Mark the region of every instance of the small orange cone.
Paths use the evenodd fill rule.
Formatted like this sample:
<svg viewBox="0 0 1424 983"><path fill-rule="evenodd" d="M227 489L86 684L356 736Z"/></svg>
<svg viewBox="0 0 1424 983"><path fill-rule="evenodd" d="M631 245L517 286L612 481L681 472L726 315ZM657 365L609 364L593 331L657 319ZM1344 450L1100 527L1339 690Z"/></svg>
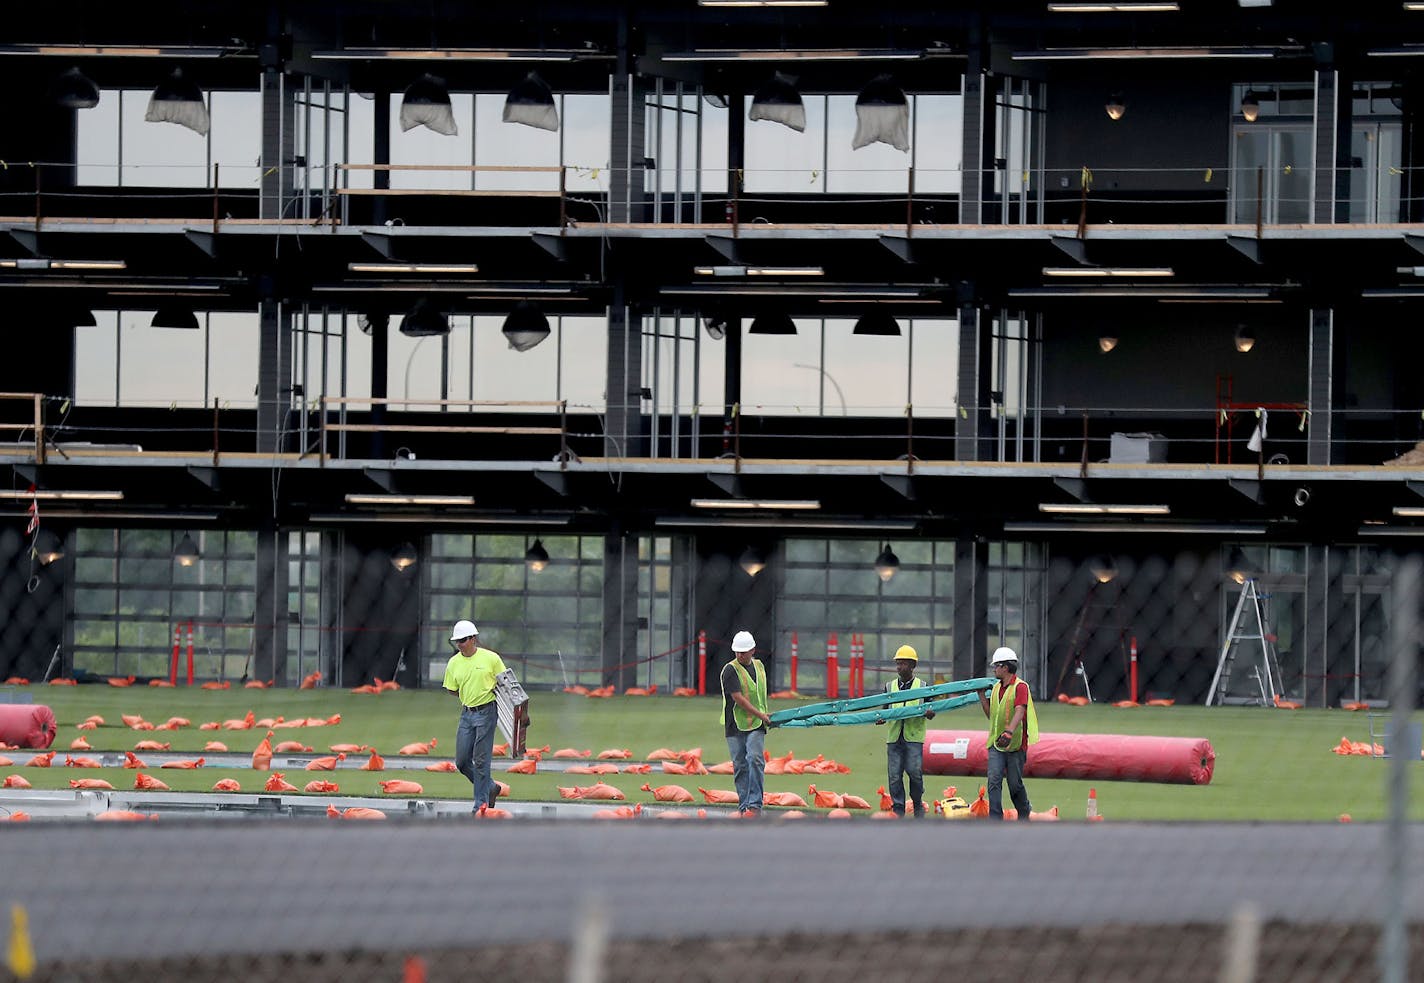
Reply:
<svg viewBox="0 0 1424 983"><path fill-rule="evenodd" d="M423 959L416 955L408 955L405 961L403 970L402 983L426 983L426 968Z"/></svg>
<svg viewBox="0 0 1424 983"><path fill-rule="evenodd" d="M1098 813L1098 805L1095 788L1090 788L1088 795L1086 814L1087 821L1100 821L1104 818Z"/></svg>

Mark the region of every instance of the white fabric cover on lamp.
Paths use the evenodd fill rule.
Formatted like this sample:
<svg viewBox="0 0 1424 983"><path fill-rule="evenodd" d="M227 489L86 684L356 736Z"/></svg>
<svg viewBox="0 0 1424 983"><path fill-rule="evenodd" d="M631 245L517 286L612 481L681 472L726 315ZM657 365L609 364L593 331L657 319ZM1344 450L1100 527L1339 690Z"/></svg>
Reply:
<svg viewBox="0 0 1424 983"><path fill-rule="evenodd" d="M883 142L903 152L909 151L908 120L908 104L904 93L893 81L889 75L881 75L872 80L859 94L855 104L857 123L851 149L859 149L876 142Z"/></svg>

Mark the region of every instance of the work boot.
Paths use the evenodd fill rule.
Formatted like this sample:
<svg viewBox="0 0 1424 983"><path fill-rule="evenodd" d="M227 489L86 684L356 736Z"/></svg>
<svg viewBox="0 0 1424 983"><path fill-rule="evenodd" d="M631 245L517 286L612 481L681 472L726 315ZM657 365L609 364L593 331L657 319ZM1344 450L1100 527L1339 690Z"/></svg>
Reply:
<svg viewBox="0 0 1424 983"><path fill-rule="evenodd" d="M914 818L924 818L926 814L925 807L922 802L914 803L913 813Z"/></svg>

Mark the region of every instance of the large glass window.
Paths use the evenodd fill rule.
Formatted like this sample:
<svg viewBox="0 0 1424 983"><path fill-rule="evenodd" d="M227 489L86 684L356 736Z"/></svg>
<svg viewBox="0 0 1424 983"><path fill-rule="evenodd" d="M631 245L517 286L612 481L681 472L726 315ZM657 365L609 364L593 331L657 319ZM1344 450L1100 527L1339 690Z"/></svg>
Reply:
<svg viewBox="0 0 1424 983"><path fill-rule="evenodd" d="M197 312L199 331L151 327L153 311L96 311L94 327L76 327L75 394L77 405L170 407L185 408L211 406L216 399L223 408L255 408L259 339L255 312Z"/></svg>
<svg viewBox="0 0 1424 983"><path fill-rule="evenodd" d="M211 92L206 94L211 125L206 137L178 124L146 122L145 117L151 94L149 90L109 90L103 90L97 106L76 113L77 180L80 185L138 187L213 187L215 173L221 188L256 188L260 182L261 97L258 92Z"/></svg>

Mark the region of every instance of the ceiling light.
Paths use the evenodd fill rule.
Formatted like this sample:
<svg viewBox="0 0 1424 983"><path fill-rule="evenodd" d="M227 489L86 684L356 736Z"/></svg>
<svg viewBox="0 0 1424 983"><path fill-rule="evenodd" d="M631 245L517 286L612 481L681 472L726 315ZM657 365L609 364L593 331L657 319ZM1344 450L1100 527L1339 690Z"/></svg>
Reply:
<svg viewBox="0 0 1424 983"><path fill-rule="evenodd" d="M447 318L428 297L417 300L408 313L402 318L399 328L400 333L410 337L426 337L448 335L450 331L450 326Z"/></svg>
<svg viewBox="0 0 1424 983"><path fill-rule="evenodd" d="M860 48L836 49L765 49L728 48L724 49L699 49L691 51L664 53L660 60L666 62L772 61L776 62L799 61L829 61L866 60L882 61L899 60L920 60L928 53L923 49L882 49Z"/></svg>
<svg viewBox="0 0 1424 983"><path fill-rule="evenodd" d="M1190 523L1117 522L1061 521L1057 522L1035 521L1006 521L1003 526L1005 534L1056 534L1061 533L1096 534L1209 535L1213 536L1240 535L1264 536L1267 531L1265 525L1246 525L1215 523L1194 524Z"/></svg>
<svg viewBox="0 0 1424 983"><path fill-rule="evenodd" d="M1118 576L1118 568L1110 555L1103 554L1092 559L1089 564L1089 569L1098 584L1105 584L1110 582Z"/></svg>
<svg viewBox="0 0 1424 983"><path fill-rule="evenodd" d="M759 510L787 510L794 511L817 510L821 508L821 503L817 500L780 500L764 499L760 500L744 499L693 499L690 503L692 508L713 509Z"/></svg>
<svg viewBox="0 0 1424 983"><path fill-rule="evenodd" d="M181 567L190 567L196 564L200 557L198 548L191 536L186 531L175 548L173 557Z"/></svg>
<svg viewBox="0 0 1424 983"><path fill-rule="evenodd" d="M1287 52L1288 48L1270 48L1231 46L1194 47L1180 46L1151 46L1143 47L1059 48L1014 52L1010 59L1018 61L1055 60L1106 60L1155 58L1182 59L1230 58L1235 59L1272 59Z"/></svg>
<svg viewBox="0 0 1424 983"><path fill-rule="evenodd" d="M532 70L508 93L502 115L503 122L517 123L549 131L557 131L559 127L559 117L554 95L549 85Z"/></svg>
<svg viewBox="0 0 1424 983"><path fill-rule="evenodd" d="M349 272L372 273L460 274L472 274L480 272L476 264L436 263L414 264L392 263L348 263Z"/></svg>
<svg viewBox="0 0 1424 983"><path fill-rule="evenodd" d="M775 335L797 335L797 329L794 321L789 314L778 312L761 314L754 318L748 330L748 334Z"/></svg>
<svg viewBox="0 0 1424 983"><path fill-rule="evenodd" d="M181 68L175 67L169 77L158 84L152 93L145 115L145 120L149 122L171 122L186 127L203 136L208 134L210 126L210 117L200 88L184 75Z"/></svg>
<svg viewBox="0 0 1424 983"><path fill-rule="evenodd" d="M1248 353L1253 349L1256 342L1256 337L1253 330L1246 325L1239 325L1235 332L1233 340L1234 346L1237 352L1242 353Z"/></svg>
<svg viewBox="0 0 1424 983"><path fill-rule="evenodd" d="M551 332L547 318L536 304L528 301L519 301L507 316L502 327L502 332L507 339L510 349L521 352L531 349L546 339Z"/></svg>
<svg viewBox="0 0 1424 983"><path fill-rule="evenodd" d="M53 532L41 527L37 532L35 541L32 548L34 557L44 566L48 566L63 558L65 554L65 550L63 540Z"/></svg>
<svg viewBox="0 0 1424 983"><path fill-rule="evenodd" d="M764 559L759 552L748 546L741 555L738 561L739 565L749 576L755 578L765 568L766 564Z"/></svg>
<svg viewBox="0 0 1424 983"><path fill-rule="evenodd" d="M1226 571L1229 578L1239 585L1244 585L1247 580L1251 578L1251 569L1243 551L1238 547L1232 547L1228 555L1226 566Z"/></svg>
<svg viewBox="0 0 1424 983"><path fill-rule="evenodd" d="M407 570L418 562L418 555L414 547L410 542L405 542L391 555L391 562L396 571L403 572Z"/></svg>
<svg viewBox="0 0 1424 983"><path fill-rule="evenodd" d="M1106 514L1137 515L1166 515L1171 513L1171 507L1167 505L1131 504L1065 503L1039 503L1038 510L1045 513L1074 515L1081 514L1093 515Z"/></svg>
<svg viewBox="0 0 1424 983"><path fill-rule="evenodd" d="M1248 122L1256 122L1259 116L1260 104L1257 95L1252 91L1248 90L1243 97L1240 106L1242 116Z"/></svg>
<svg viewBox="0 0 1424 983"><path fill-rule="evenodd" d="M102 501L116 501L123 500L125 494L121 491L56 490L41 489L37 490L0 490L0 499L15 499Z"/></svg>
<svg viewBox="0 0 1424 983"><path fill-rule="evenodd" d="M694 271L697 275L719 277L747 277L762 276L769 277L824 276L824 268L820 266L755 266L733 265L711 265L694 267Z"/></svg>
<svg viewBox="0 0 1424 983"><path fill-rule="evenodd" d="M894 317L887 312L878 310L869 312L858 319L851 333L855 335L878 336L901 336L901 329Z"/></svg>
<svg viewBox="0 0 1424 983"><path fill-rule="evenodd" d="M0 259L0 268L28 271L69 270L126 270L126 260L61 260L41 258Z"/></svg>
<svg viewBox="0 0 1424 983"><path fill-rule="evenodd" d="M422 125L439 134L450 136L457 135L458 131L453 114L450 97L443 80L427 72L415 80L404 90L399 117L402 132Z"/></svg>
<svg viewBox="0 0 1424 983"><path fill-rule="evenodd" d="M794 77L779 72L754 92L748 115L749 120L766 120L779 123L798 132L804 132L806 125L805 109L799 92L796 87Z"/></svg>
<svg viewBox="0 0 1424 983"><path fill-rule="evenodd" d="M1092 2L1051 2L1046 5L1049 12L1062 13L1139 13L1162 12L1180 12L1180 7L1177 2L1122 2L1114 3Z"/></svg>
<svg viewBox="0 0 1424 983"><path fill-rule="evenodd" d="M100 91L97 85L75 66L57 76L51 86L51 97L56 104L69 109L83 109L92 108L100 102Z"/></svg>
<svg viewBox="0 0 1424 983"><path fill-rule="evenodd" d="M1419 518L1424 517L1424 507L1409 506L1403 507L1393 507L1392 514L1397 517Z"/></svg>
<svg viewBox="0 0 1424 983"><path fill-rule="evenodd" d="M475 502L474 496L410 495L386 494L346 494L345 498L346 504L357 505L386 506L395 505L424 506L473 506Z"/></svg>
<svg viewBox="0 0 1424 983"><path fill-rule="evenodd" d="M1119 93L1114 93L1109 98L1105 106L1106 112L1110 119L1115 121L1120 120L1125 113L1126 106L1123 96Z"/></svg>
<svg viewBox="0 0 1424 983"><path fill-rule="evenodd" d="M1114 333L1104 333L1098 337L1098 345L1101 352L1105 354L1114 350L1117 346L1119 342L1118 336Z"/></svg>
<svg viewBox="0 0 1424 983"><path fill-rule="evenodd" d="M876 532L913 532L918 524L913 520L872 520L853 518L828 518L780 515L776 516L659 516L654 518L654 525L658 527L685 528L765 528L782 531L793 530Z"/></svg>
<svg viewBox="0 0 1424 983"><path fill-rule="evenodd" d="M1175 275L1172 267L1046 267L1041 270L1044 277L1077 278L1156 278L1171 277Z"/></svg>
<svg viewBox="0 0 1424 983"><path fill-rule="evenodd" d="M890 546L887 542L874 562L874 568L882 583L887 583L895 576L899 569L900 563L898 556L892 551Z"/></svg>
<svg viewBox="0 0 1424 983"><path fill-rule="evenodd" d="M551 560L547 550L543 547L541 539L536 539L526 552L524 558L526 564L531 571L537 573L542 572Z"/></svg>
<svg viewBox="0 0 1424 983"><path fill-rule="evenodd" d="M420 524L426 526L498 526L514 529L533 526L555 526L566 527L569 523L569 517L544 517L510 512L475 516L438 512L368 512L349 511L336 513L309 513L311 523L326 525L359 524Z"/></svg>
<svg viewBox="0 0 1424 983"><path fill-rule="evenodd" d="M823 7L828 6L830 0L698 0L699 6L710 7Z"/></svg>
<svg viewBox="0 0 1424 983"><path fill-rule="evenodd" d="M346 61L380 59L430 61L490 60L513 62L569 62L585 60L612 59L613 55L602 51L595 46L586 46L582 48L548 48L526 49L502 48L376 48L352 47L335 50L319 50L312 53L312 59Z"/></svg>
<svg viewBox="0 0 1424 983"><path fill-rule="evenodd" d="M150 323L150 327L164 329L199 330L200 325L193 310L178 305L166 304L161 306L156 310Z"/></svg>

